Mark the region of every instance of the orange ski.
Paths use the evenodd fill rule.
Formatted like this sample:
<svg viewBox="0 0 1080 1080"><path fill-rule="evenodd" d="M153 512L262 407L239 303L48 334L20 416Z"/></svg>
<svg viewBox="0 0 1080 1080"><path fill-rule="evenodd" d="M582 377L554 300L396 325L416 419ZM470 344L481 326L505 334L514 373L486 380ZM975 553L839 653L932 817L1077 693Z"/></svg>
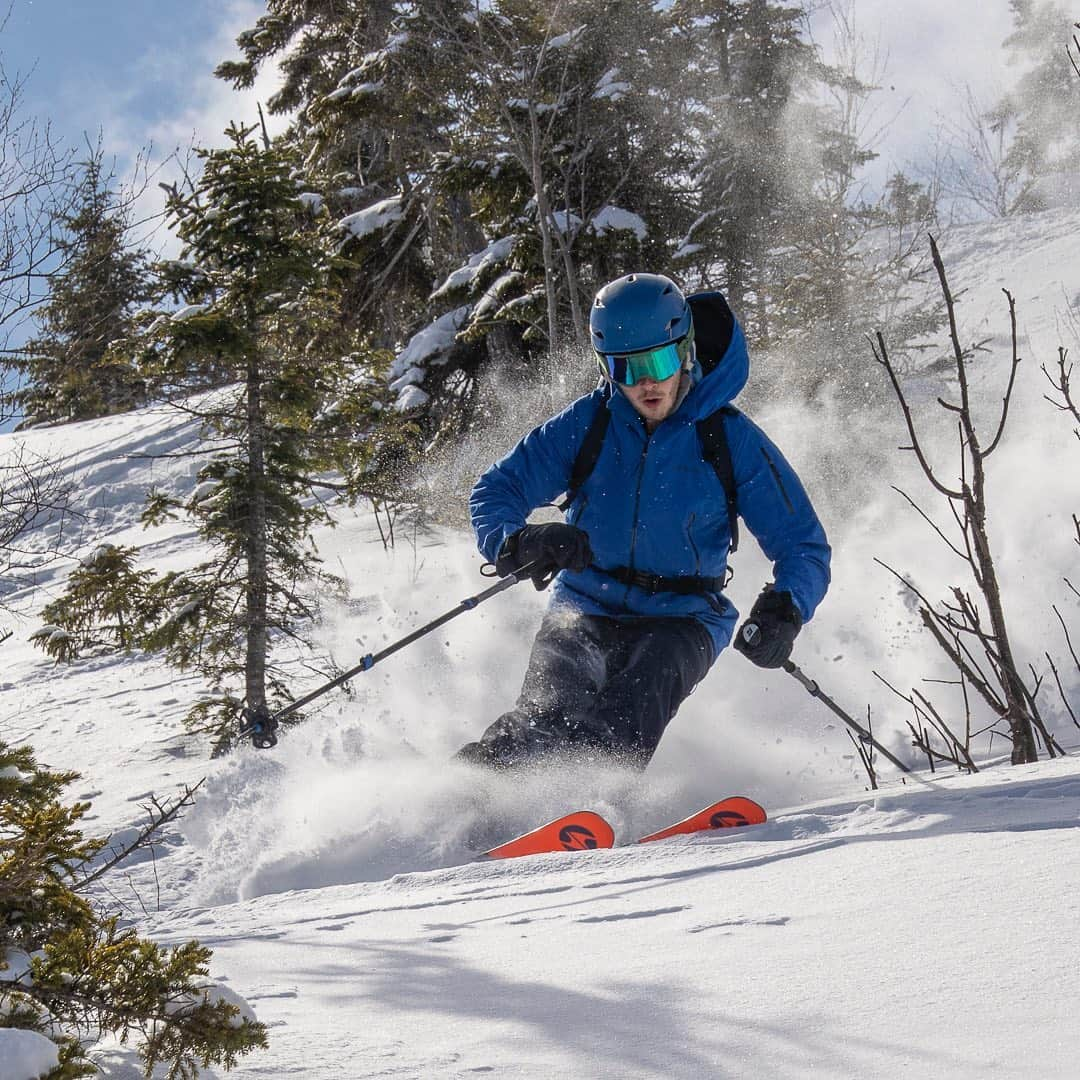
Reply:
<svg viewBox="0 0 1080 1080"><path fill-rule="evenodd" d="M599 815L590 811L580 811L566 815L491 849L478 857L482 859L501 859L552 852L589 850L612 847L614 842L614 832L611 826Z"/></svg>
<svg viewBox="0 0 1080 1080"><path fill-rule="evenodd" d="M703 809L687 818L658 832L639 838L639 843L653 841L680 834L689 834L701 831L761 824L767 820L766 811L758 804L747 797L737 796L724 799Z"/></svg>

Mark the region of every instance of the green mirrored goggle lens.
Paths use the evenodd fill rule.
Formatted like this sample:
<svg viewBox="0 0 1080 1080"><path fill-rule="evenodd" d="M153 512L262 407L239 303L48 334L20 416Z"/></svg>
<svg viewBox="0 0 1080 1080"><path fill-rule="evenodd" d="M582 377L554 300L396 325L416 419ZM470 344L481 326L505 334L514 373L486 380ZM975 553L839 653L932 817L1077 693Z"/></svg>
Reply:
<svg viewBox="0 0 1080 1080"><path fill-rule="evenodd" d="M683 354L678 343L671 343L656 348L627 354L597 354L600 360L610 378L615 382L623 385L630 386L643 379L648 378L663 382L680 370L683 360Z"/></svg>

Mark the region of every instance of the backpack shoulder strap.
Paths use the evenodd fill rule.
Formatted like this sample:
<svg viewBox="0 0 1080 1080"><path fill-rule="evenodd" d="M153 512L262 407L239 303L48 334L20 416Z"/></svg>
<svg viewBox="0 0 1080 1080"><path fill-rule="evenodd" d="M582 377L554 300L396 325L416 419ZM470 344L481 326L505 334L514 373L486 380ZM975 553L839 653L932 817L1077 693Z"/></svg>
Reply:
<svg viewBox="0 0 1080 1080"><path fill-rule="evenodd" d="M725 426L725 416L738 416L740 411L727 404L696 424L702 447L703 459L712 465L724 489L731 534L730 553L737 551L739 541L738 522L737 487L733 463Z"/></svg>
<svg viewBox="0 0 1080 1080"><path fill-rule="evenodd" d="M572 466L570 478L563 501L557 505L559 510L566 512L593 471L599 458L611 416L605 397L593 418Z"/></svg>

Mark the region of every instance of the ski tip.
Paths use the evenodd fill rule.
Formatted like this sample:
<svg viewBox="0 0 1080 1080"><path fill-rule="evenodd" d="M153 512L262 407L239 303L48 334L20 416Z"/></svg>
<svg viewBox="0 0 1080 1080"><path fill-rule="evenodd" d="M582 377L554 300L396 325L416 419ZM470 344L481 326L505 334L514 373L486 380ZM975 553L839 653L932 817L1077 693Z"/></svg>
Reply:
<svg viewBox="0 0 1080 1080"><path fill-rule="evenodd" d="M640 838L637 843L645 843L673 836L729 828L763 824L767 819L766 811L757 802L744 796L732 796L706 807L687 818L667 828Z"/></svg>
<svg viewBox="0 0 1080 1080"><path fill-rule="evenodd" d="M559 818L481 854L476 861L496 860L545 853L583 851L612 847L614 843L614 831L610 824L600 815L590 811L578 811Z"/></svg>

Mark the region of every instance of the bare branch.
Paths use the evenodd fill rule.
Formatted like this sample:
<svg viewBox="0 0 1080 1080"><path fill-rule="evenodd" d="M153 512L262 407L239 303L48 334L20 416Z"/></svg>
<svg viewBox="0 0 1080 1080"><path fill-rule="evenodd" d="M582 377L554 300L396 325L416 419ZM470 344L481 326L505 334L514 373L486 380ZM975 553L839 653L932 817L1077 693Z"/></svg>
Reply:
<svg viewBox="0 0 1080 1080"><path fill-rule="evenodd" d="M914 501L910 496L900 488L893 486L893 490L902 496L909 504L930 526L950 549L959 557L966 560L968 556L951 542L937 525Z"/></svg>
<svg viewBox="0 0 1080 1080"><path fill-rule="evenodd" d="M1055 680L1060 698L1073 723L1076 727L1080 728L1080 721L1077 717L1067 698L1058 670L1050 654L1048 652L1044 654L1047 660Z"/></svg>
<svg viewBox="0 0 1080 1080"><path fill-rule="evenodd" d="M1067 364L1068 350L1059 346L1058 353L1058 363L1056 376L1052 376L1045 364L1040 367L1042 371L1055 390L1061 395L1061 402L1047 395L1043 397L1060 411L1069 412L1080 425L1080 408L1073 399L1071 385L1072 363Z"/></svg>
<svg viewBox="0 0 1080 1080"><path fill-rule="evenodd" d="M947 497L953 499L962 498L962 492L951 490L938 481L929 462L922 449L918 439L910 406L900 385L896 371L890 360L882 332L876 334L878 345L873 350L875 358L886 370L905 419L912 442L910 449L914 451L924 473L934 488Z"/></svg>
<svg viewBox="0 0 1080 1080"><path fill-rule="evenodd" d="M180 797L170 804L162 804L154 797L146 808L151 820L132 841L122 847L114 850L110 858L78 882L75 888L80 891L106 874L136 851L149 845L155 835L167 824L176 818L180 812L193 804L195 794L205 782L205 777L192 787L186 785Z"/></svg>
<svg viewBox="0 0 1080 1080"><path fill-rule="evenodd" d="M1014 387L1017 370L1021 361L1018 355L1016 309L1014 297L1007 289L1002 289L1008 301L1011 331L1011 347L1012 361L1009 381L1003 401L1003 406L998 429L990 445L983 453L983 459L987 458L992 453L999 443L1005 430L1010 402Z"/></svg>

